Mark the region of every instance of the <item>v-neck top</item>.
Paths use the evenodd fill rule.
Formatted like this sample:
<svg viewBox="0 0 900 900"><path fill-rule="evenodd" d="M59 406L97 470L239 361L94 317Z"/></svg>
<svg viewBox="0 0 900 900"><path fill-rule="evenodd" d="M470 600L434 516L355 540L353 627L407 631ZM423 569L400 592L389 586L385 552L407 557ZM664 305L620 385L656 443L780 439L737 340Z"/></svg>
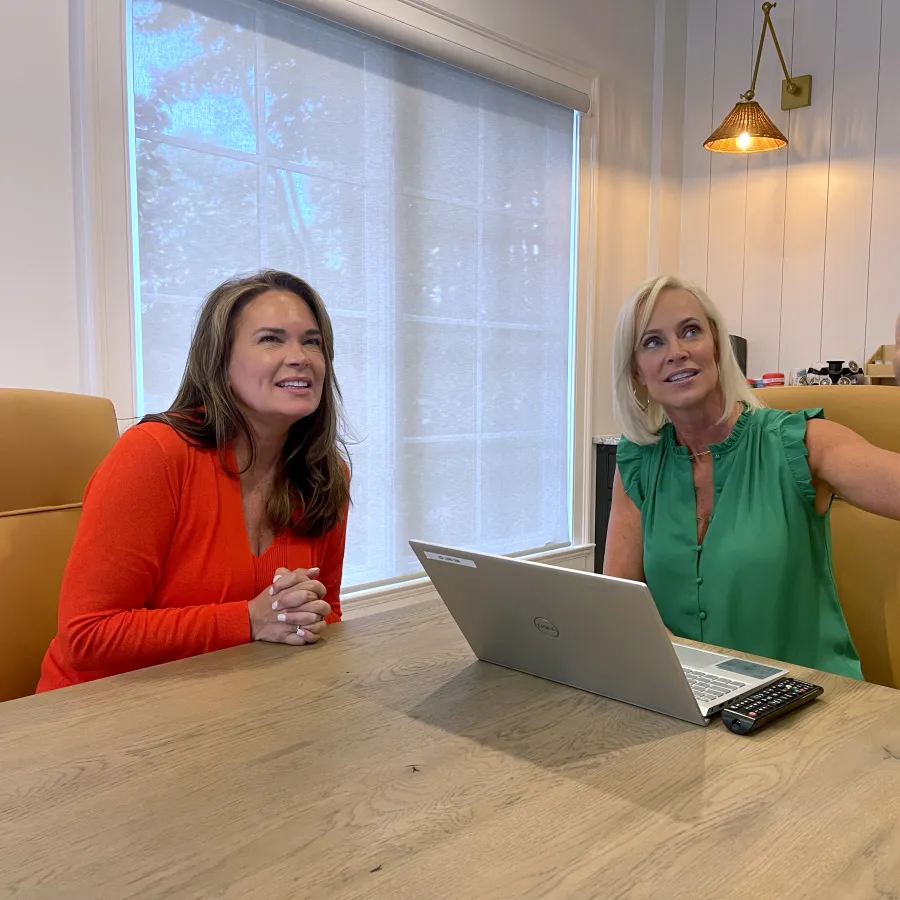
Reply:
<svg viewBox="0 0 900 900"><path fill-rule="evenodd" d="M262 555L254 556L246 531L239 479L224 470L217 452L188 444L172 427L158 422L135 425L122 435L92 477L86 489L82 513L61 588L58 631L44 659L38 691L48 690L249 642L251 635L247 603L272 584L276 569L319 567L332 611L326 622L340 619L340 591L347 517L321 538L298 537L291 528L280 531Z"/></svg>
<svg viewBox="0 0 900 900"><path fill-rule="evenodd" d="M817 513L805 439L807 419L824 416L821 409L790 412L768 408L743 411L726 440L711 446L714 507L702 544L697 542L695 487L689 449L677 444L671 422L663 426L658 444L637 445L623 437L617 448L617 464L625 491L641 512L645 579L665 624L675 635L859 679L861 667L840 606L832 568L830 515Z"/></svg>

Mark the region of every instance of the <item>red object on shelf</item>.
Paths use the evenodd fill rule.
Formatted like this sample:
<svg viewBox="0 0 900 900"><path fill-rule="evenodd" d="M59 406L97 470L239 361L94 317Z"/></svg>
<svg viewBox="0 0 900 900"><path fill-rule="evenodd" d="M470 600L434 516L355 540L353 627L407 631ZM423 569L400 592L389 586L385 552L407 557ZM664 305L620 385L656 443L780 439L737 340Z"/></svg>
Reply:
<svg viewBox="0 0 900 900"><path fill-rule="evenodd" d="M784 373L767 373L762 376L761 380L764 387L773 386L784 386L785 382L785 377Z"/></svg>

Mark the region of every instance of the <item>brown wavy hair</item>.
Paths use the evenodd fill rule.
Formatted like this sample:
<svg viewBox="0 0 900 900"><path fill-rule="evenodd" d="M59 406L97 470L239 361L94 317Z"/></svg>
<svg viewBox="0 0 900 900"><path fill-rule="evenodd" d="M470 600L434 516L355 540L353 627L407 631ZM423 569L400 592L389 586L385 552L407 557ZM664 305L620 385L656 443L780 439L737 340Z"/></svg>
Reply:
<svg viewBox="0 0 900 900"><path fill-rule="evenodd" d="M270 290L290 291L308 304L321 332L326 371L321 400L316 411L292 424L283 451L283 464L275 479L267 507L268 522L277 532L291 525L300 536L319 537L335 526L345 514L350 501L349 482L350 463L345 438L345 423L341 391L333 370L334 346L332 323L320 296L307 282L290 273L268 269L228 280L214 289L202 304L180 386L172 405L163 413L147 415L141 421L167 423L192 445L218 450L223 467L227 468L223 452L240 435L251 449L246 468L231 473L235 478L253 466L257 452L254 434L231 389L227 376L239 314L253 299Z"/></svg>

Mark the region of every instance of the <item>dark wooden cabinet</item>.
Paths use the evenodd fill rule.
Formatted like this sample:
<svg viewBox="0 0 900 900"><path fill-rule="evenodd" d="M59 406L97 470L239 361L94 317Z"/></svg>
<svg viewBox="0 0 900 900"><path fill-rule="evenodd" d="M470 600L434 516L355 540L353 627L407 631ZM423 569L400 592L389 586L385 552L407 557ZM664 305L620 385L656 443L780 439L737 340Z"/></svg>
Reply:
<svg viewBox="0 0 900 900"><path fill-rule="evenodd" d="M595 505L594 541L595 545L594 562L594 571L602 574L606 535L611 507L613 484L616 466L616 444L596 444Z"/></svg>

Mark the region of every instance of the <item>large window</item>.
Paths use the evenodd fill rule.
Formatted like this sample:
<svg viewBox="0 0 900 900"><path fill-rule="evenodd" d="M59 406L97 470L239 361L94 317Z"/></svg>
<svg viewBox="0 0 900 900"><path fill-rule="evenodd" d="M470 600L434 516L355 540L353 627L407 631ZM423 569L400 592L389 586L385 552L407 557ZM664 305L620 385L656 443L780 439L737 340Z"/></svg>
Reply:
<svg viewBox="0 0 900 900"><path fill-rule="evenodd" d="M199 303L210 289L227 276L264 265L288 269L308 280L322 295L335 324L337 372L356 442L351 448L354 477L344 588L402 578L418 569L407 540L415 537L505 554L570 543L570 471L573 197L576 115L571 111L267 0L132 0L130 25L139 413L165 409L175 394Z"/></svg>

